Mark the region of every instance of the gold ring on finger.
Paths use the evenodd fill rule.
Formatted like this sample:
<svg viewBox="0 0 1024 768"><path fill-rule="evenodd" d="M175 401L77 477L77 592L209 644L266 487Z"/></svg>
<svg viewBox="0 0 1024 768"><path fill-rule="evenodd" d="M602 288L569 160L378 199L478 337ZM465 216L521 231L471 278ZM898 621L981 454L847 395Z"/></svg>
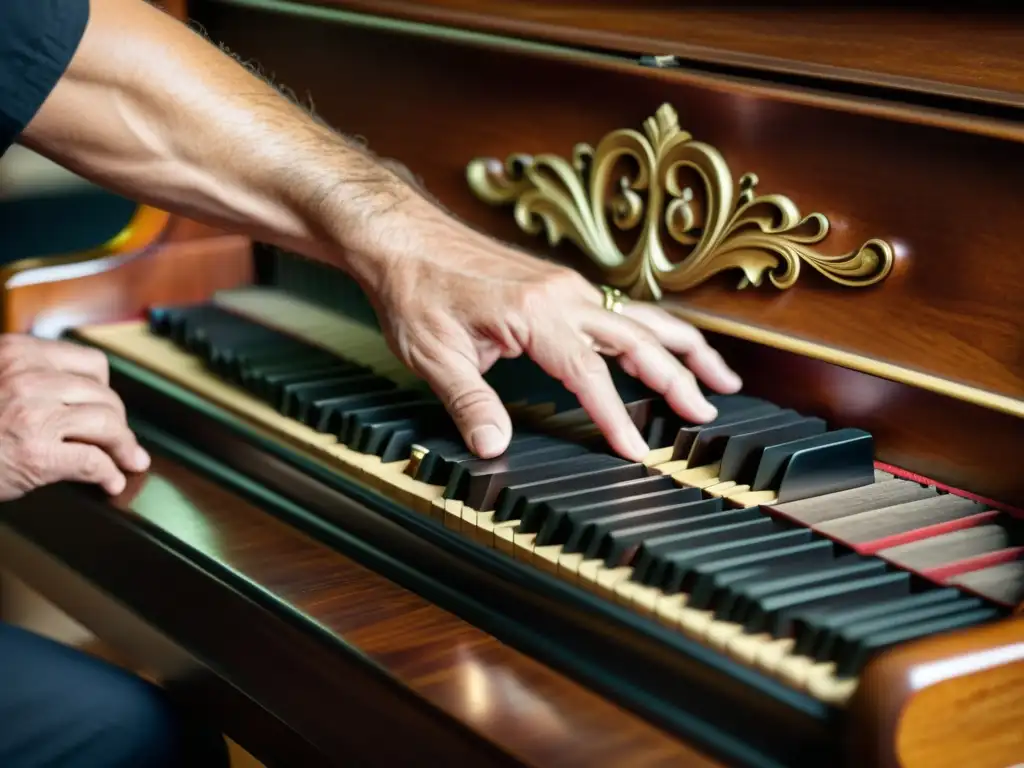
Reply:
<svg viewBox="0 0 1024 768"><path fill-rule="evenodd" d="M621 290L608 286L601 285L600 288L603 294L603 301L602 305L604 309L616 313L621 314L624 308L624 304L628 301L628 298Z"/></svg>

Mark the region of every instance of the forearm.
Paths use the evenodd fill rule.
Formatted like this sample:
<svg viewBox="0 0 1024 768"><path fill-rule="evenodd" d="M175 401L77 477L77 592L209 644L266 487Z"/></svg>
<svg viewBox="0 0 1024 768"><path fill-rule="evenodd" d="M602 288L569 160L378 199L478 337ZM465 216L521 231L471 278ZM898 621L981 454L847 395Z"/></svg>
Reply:
<svg viewBox="0 0 1024 768"><path fill-rule="evenodd" d="M355 261L401 251L402 228L394 227L395 218L425 220L440 217L440 213L403 180L355 144L316 121L272 87L195 33L139 0L93 0L89 26L67 73L23 135L23 142L86 177L133 198L329 260L357 273L365 266Z"/></svg>

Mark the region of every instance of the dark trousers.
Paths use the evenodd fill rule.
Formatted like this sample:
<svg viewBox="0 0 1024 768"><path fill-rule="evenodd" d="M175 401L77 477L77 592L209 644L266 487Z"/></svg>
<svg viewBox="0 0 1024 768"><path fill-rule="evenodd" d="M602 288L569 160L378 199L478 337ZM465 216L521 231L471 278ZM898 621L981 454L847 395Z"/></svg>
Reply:
<svg viewBox="0 0 1024 768"><path fill-rule="evenodd" d="M125 671L54 642L0 622L0 765L4 768L171 768L226 768L228 762L226 746L220 734L188 721L166 701L160 689Z"/></svg>

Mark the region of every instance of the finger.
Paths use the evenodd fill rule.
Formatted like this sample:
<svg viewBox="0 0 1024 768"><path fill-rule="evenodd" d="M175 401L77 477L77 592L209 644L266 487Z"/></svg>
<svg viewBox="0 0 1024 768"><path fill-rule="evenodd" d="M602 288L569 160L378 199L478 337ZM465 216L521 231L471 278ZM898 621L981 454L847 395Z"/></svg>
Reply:
<svg viewBox="0 0 1024 768"><path fill-rule="evenodd" d="M671 355L646 328L626 318L600 311L585 316L583 327L606 354L616 355L626 372L638 379L663 397L671 409L684 418L699 423L711 421L719 413L702 394L694 376L679 360Z"/></svg>
<svg viewBox="0 0 1024 768"><path fill-rule="evenodd" d="M68 405L79 405L92 404L106 406L118 412L123 420L125 416L125 407L119 396L109 387L83 375L47 370L35 370L24 372L11 380L9 387L10 394L38 400L47 400Z"/></svg>
<svg viewBox="0 0 1024 768"><path fill-rule="evenodd" d="M734 393L743 386L739 376L729 368L718 352L708 345L702 334L691 325L656 306L638 302L625 304L624 314L647 328L666 349L683 357L688 368L711 388L721 393Z"/></svg>
<svg viewBox="0 0 1024 768"><path fill-rule="evenodd" d="M60 436L65 440L91 444L104 450L122 470L132 472L141 472L148 468L149 457L139 444L120 413L106 405L74 405L63 410L58 427Z"/></svg>
<svg viewBox="0 0 1024 768"><path fill-rule="evenodd" d="M430 359L423 358L415 361L416 366L450 413L470 450L482 458L493 458L503 453L508 446L512 432L511 419L496 393L484 380L476 365L466 356L453 351L448 351Z"/></svg>
<svg viewBox="0 0 1024 768"><path fill-rule="evenodd" d="M110 495L120 494L126 486L126 478L106 452L97 446L65 441L54 453L55 471L54 481L67 481L87 483L99 485Z"/></svg>
<svg viewBox="0 0 1024 768"><path fill-rule="evenodd" d="M577 397L582 407L605 436L613 450L630 460L641 461L649 452L649 448L629 415L621 398L615 387L607 366L604 361L579 334L567 327L563 331L532 336L528 351L531 356L548 374L556 378Z"/></svg>
<svg viewBox="0 0 1024 768"><path fill-rule="evenodd" d="M46 341L40 343L36 349L39 356L51 367L62 372L81 376L91 379L104 386L109 384L109 367L107 359L103 353L96 349L73 343L61 341Z"/></svg>

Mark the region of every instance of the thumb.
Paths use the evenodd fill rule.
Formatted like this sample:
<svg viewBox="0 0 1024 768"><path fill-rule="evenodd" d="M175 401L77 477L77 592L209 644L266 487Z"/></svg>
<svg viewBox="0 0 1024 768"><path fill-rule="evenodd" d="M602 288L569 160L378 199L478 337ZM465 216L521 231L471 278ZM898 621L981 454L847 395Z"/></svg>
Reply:
<svg viewBox="0 0 1024 768"><path fill-rule="evenodd" d="M441 357L437 362L423 368L422 372L425 378L453 418L469 449L482 458L494 458L505 451L511 438L511 418L493 388L486 383L478 369L464 356L450 353Z"/></svg>

